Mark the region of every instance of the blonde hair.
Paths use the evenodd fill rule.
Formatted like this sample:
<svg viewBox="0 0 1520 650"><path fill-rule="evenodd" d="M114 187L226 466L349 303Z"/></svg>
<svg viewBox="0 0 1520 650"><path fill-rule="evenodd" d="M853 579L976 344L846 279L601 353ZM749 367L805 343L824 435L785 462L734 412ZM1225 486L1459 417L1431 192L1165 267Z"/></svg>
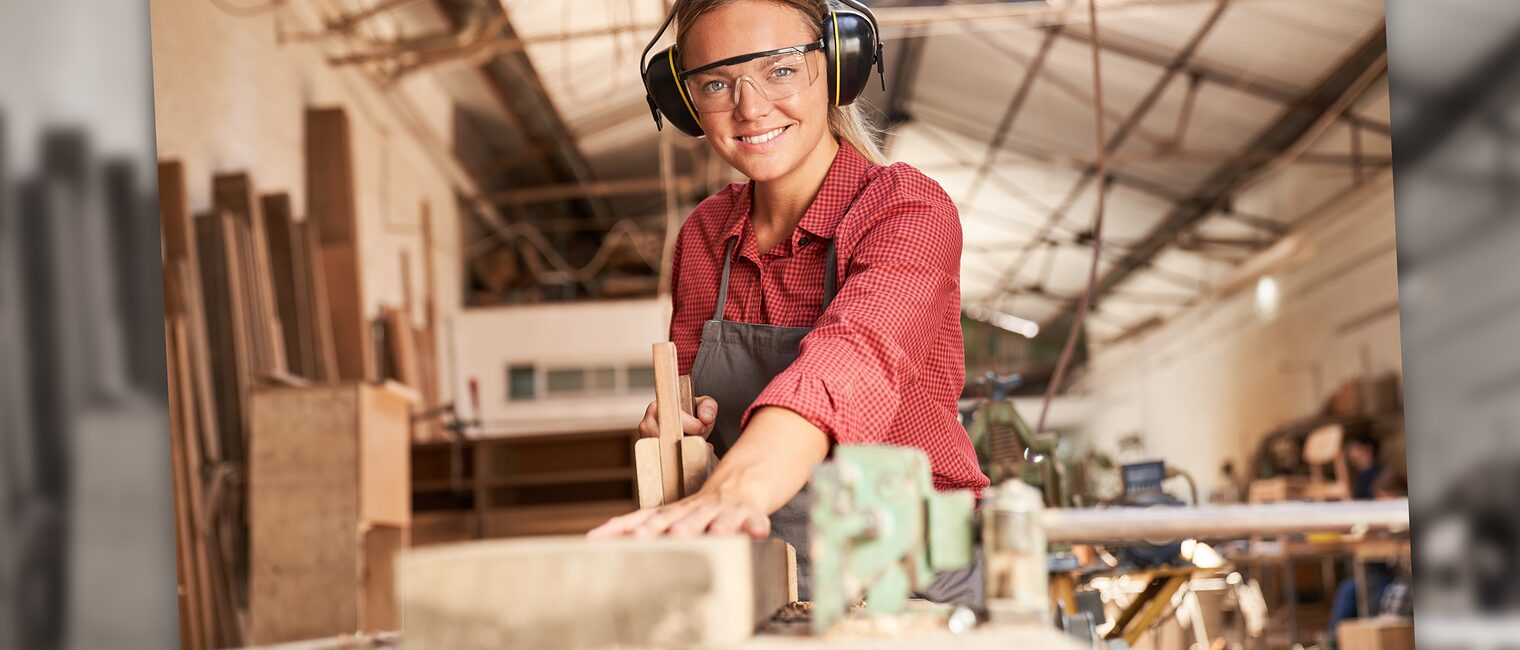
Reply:
<svg viewBox="0 0 1520 650"><path fill-rule="evenodd" d="M828 123L831 134L852 146L871 162L879 165L886 164L886 158L876 138L877 131L868 123L860 110L858 102L841 107L830 105ZM676 44L678 52L682 49L691 26L704 14L739 0L679 0L674 10L676 27ZM829 13L828 0L765 0L795 10L802 14L814 37L821 38L820 28Z"/></svg>

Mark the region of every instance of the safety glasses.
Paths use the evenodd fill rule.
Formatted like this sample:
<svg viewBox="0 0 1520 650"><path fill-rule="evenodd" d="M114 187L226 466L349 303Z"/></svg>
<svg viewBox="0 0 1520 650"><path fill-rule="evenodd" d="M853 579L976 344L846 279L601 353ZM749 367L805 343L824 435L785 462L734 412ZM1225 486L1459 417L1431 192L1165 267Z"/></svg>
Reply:
<svg viewBox="0 0 1520 650"><path fill-rule="evenodd" d="M808 44L736 56L712 63L678 74L696 111L706 113L731 111L737 106L739 87L743 81L748 81L751 87L769 101L778 101L797 94L814 83L818 74L817 67L812 65L806 53L823 48L822 39Z"/></svg>

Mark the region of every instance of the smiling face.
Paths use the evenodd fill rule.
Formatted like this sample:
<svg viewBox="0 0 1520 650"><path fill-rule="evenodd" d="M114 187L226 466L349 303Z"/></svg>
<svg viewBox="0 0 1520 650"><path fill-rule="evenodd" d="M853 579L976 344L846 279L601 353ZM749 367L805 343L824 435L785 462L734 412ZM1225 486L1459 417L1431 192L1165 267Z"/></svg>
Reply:
<svg viewBox="0 0 1520 650"><path fill-rule="evenodd" d="M732 110L700 113L702 126L711 147L724 161L757 183L782 179L815 158L833 155L826 144L832 141L828 124L829 105L826 74L822 73L824 58L822 50L805 53L812 70L819 71L812 83L795 95L774 101L767 100L747 78L739 80L737 103ZM682 66L688 70L736 56L807 44L818 38L805 15L795 9L763 0L742 0L705 12L686 30L680 53Z"/></svg>

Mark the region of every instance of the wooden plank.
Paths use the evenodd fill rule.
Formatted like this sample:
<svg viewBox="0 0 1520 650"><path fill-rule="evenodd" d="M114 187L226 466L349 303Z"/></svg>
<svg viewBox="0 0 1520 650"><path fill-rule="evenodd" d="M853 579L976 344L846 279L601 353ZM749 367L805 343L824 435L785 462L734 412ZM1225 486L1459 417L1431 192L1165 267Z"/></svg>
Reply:
<svg viewBox="0 0 1520 650"><path fill-rule="evenodd" d="M178 415L187 424L182 430L183 459L185 464L182 470L186 485L188 535L191 542L189 562L193 570L195 593L194 605L198 611L201 629L199 638L202 647L210 648L217 638L209 628L214 625L213 586L209 565L209 549L212 541L209 535L209 523L206 518L206 501L204 495L204 483L201 470L205 463L199 443L202 438L194 429L200 424L195 415L194 400L195 391L192 383L185 381L194 370L190 360L189 337L185 336L185 321L181 318L178 323L173 366L181 378L177 388L180 396Z"/></svg>
<svg viewBox="0 0 1520 650"><path fill-rule="evenodd" d="M418 366L415 334L409 312L403 309L381 307L381 319L385 326L386 338L385 342L390 362L390 377L420 392L422 383Z"/></svg>
<svg viewBox="0 0 1520 650"><path fill-rule="evenodd" d="M582 537L556 537L475 543L410 550L399 563L400 600L406 627L402 647L465 650L507 647L727 647L743 642L785 604L777 594L778 575L785 570L785 543L778 539L753 540L743 536L681 538L589 540Z"/></svg>
<svg viewBox="0 0 1520 650"><path fill-rule="evenodd" d="M284 193L263 195L260 201L271 268L271 283L285 345L285 361L290 373L304 378L316 380L317 369L311 327L309 284L304 280L309 273L306 243L300 240L292 213L289 195Z"/></svg>
<svg viewBox="0 0 1520 650"><path fill-rule="evenodd" d="M178 605L180 629L180 645L191 650L206 648L203 632L202 604L204 600L194 559L195 536L189 500L190 483L195 480L194 464L188 457L187 440L193 438L193 434L187 435L186 429L193 426L193 407L186 403L185 377L178 362L184 355L181 349L185 318L178 314L165 318L165 338L168 403L170 418L171 473L175 527L177 580L179 589ZM176 283L173 288L166 286L166 307L181 301Z"/></svg>
<svg viewBox="0 0 1520 650"><path fill-rule="evenodd" d="M303 257L306 261L306 270L303 280L307 287L305 294L308 302L304 310L311 316L310 331L313 360L315 364L313 379L318 382L336 382L339 378L338 367L328 295L327 278L316 227L307 219L296 224L297 237L304 247Z"/></svg>
<svg viewBox="0 0 1520 650"><path fill-rule="evenodd" d="M250 176L245 173L218 174L213 180L213 201L216 208L230 213L248 235L243 263L250 301L249 314L254 325L251 329L255 346L255 360L260 371L287 371L283 331L281 327L272 284L273 273L269 255L269 245L263 211Z"/></svg>
<svg viewBox="0 0 1520 650"><path fill-rule="evenodd" d="M339 377L343 380L370 380L375 378L376 361L364 307L360 245L357 220L350 124L342 108L308 109L305 117L307 218L315 225L322 251Z"/></svg>
<svg viewBox="0 0 1520 650"><path fill-rule="evenodd" d="M307 217L317 225L321 245L355 245L358 237L350 125L344 108L315 108L305 111Z"/></svg>
<svg viewBox="0 0 1520 650"><path fill-rule="evenodd" d="M661 461L661 471L665 502L672 503L681 497L680 484L681 470L679 458L679 445L682 436L679 378L675 344L670 342L660 342L653 345L653 366L655 374L659 448Z"/></svg>
<svg viewBox="0 0 1520 650"><path fill-rule="evenodd" d="M216 396L218 429L221 435L219 446L224 455L223 460L240 461L244 458L246 422L243 406L243 397L251 384L252 370L248 352L246 328L247 318L240 272L240 256L234 235L235 225L230 216L218 213L197 218L195 224L198 249L202 255L202 300L205 305L209 364Z"/></svg>
<svg viewBox="0 0 1520 650"><path fill-rule="evenodd" d="M636 478L636 491L640 508L656 507L664 503L664 485L660 452L660 442L658 438L649 437L636 440L634 447L634 458Z"/></svg>
<svg viewBox="0 0 1520 650"><path fill-rule="evenodd" d="M169 161L160 163L158 171L161 227L165 262L165 273L177 276L181 284L191 368L189 382L195 393L194 399L200 445L210 463L218 462L222 457L215 399L210 363L205 308L201 286L202 275L195 223L189 210L183 165L178 162Z"/></svg>

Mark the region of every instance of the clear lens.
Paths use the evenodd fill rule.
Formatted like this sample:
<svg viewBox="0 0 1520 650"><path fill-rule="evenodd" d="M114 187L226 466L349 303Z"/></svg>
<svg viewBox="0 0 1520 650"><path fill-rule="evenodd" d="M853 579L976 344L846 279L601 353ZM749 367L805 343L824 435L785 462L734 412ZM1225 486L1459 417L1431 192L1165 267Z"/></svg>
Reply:
<svg viewBox="0 0 1520 650"><path fill-rule="evenodd" d="M731 111L737 106L739 89L745 82L749 83L743 92L759 92L767 101L777 101L795 95L812 84L817 75L806 52L798 50L760 58L747 62L716 68L685 77L684 83L696 110L703 113Z"/></svg>

